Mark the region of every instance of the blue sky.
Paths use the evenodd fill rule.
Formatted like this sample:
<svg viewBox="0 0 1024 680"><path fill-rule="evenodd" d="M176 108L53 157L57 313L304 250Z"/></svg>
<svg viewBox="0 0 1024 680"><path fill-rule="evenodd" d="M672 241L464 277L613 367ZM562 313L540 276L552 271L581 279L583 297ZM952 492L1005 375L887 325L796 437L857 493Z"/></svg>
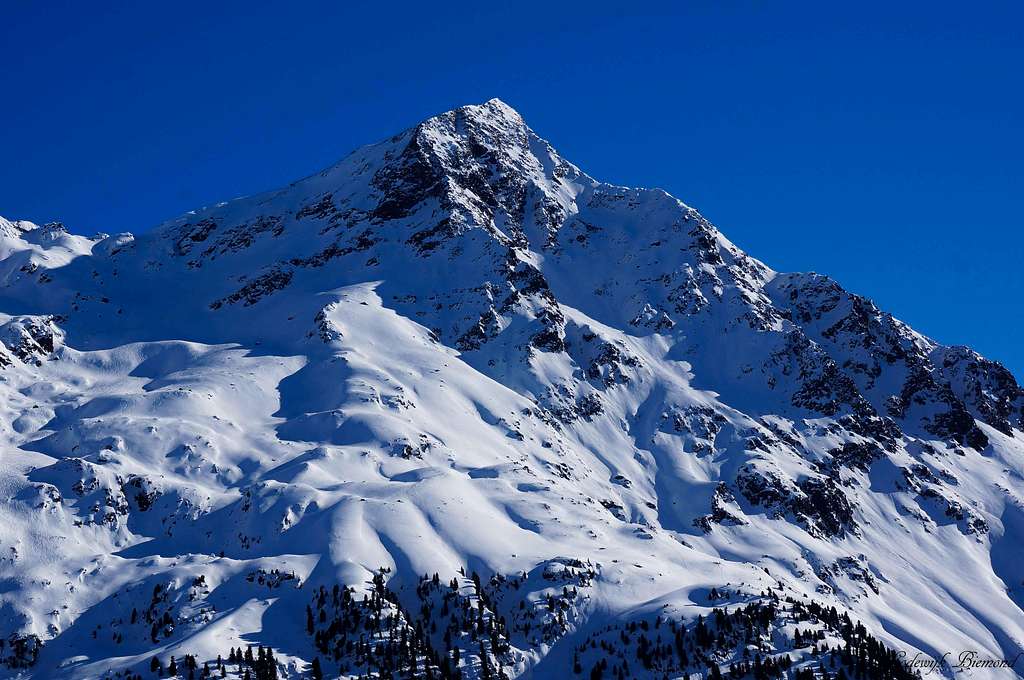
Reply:
<svg viewBox="0 0 1024 680"><path fill-rule="evenodd" d="M188 209L284 184L331 164L355 147L390 135L433 113L498 96L510 103L565 156L601 180L664 188L702 211L736 243L776 269L824 271L941 342L970 345L1023 375L1024 221L1024 6L1020 3L771 3L765 2L468 4L296 2L266 8L260 3L6 3L0 24L5 66L0 70L0 215L37 221L62 220L75 232L142 230Z"/></svg>

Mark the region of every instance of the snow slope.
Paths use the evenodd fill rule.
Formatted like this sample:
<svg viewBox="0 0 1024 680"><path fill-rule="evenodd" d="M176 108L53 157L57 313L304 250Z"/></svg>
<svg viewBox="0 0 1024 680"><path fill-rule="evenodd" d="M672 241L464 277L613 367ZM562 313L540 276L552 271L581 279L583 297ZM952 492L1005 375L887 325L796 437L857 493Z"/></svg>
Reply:
<svg viewBox="0 0 1024 680"><path fill-rule="evenodd" d="M1 676L88 678L150 672L150 660L195 655L200 664L248 644L273 648L279 677L306 677L316 656L328 677L359 675L374 666L328 622L364 616L363 641L418 640L422 675L433 650L458 649L461 677L555 677L611 659L607 674L677 678L743 659L744 648L818 669L818 659L793 634L819 626L825 645L843 637L824 615L800 618L809 602L847 615L892 650L938 658L965 650L1010 660L1024 649L1024 394L1009 371L966 348L941 346L819 274L780 274L740 251L700 214L663 191L602 184L562 158L506 104L493 100L439 115L287 187L191 212L141 235L75 237L60 226L0 221L0 639ZM724 637L693 667L676 667L657 655L641 664L621 626L696 626L697 618L777 602L755 639ZM453 623L454 636L429 626L435 609L480 613ZM972 677L1017 677L1012 669L985 668ZM628 648L629 672L614 659Z"/></svg>

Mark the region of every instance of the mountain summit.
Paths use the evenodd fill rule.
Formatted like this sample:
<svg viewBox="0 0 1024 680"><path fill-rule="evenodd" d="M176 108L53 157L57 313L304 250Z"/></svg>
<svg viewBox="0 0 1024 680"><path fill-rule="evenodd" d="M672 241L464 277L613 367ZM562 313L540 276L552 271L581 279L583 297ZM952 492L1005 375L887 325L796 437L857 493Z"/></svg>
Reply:
<svg viewBox="0 0 1024 680"><path fill-rule="evenodd" d="M811 672L882 678L913 677L901 659L973 650L982 658L1012 658L1024 649L1024 392L1006 369L967 348L940 345L823 275L778 273L736 248L703 215L663 191L606 185L559 156L511 107L496 99L440 114L285 188L193 211L143 234L77 236L59 226L0 220L0 387L3 397L0 527L0 675L83 678L165 675L172 656L179 674L206 664L230 677L415 677L419 678L628 677L805 677ZM987 677L1017 677L1005 667Z"/></svg>

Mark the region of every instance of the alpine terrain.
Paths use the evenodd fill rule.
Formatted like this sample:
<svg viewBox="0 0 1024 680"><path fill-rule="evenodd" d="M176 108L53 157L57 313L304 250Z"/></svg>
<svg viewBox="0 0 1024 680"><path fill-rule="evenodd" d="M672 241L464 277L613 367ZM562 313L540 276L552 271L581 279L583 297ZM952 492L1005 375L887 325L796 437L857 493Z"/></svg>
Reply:
<svg viewBox="0 0 1024 680"><path fill-rule="evenodd" d="M738 249L703 216L664 191L602 184L565 159L497 99L433 117L286 188L194 211L141 234L79 236L60 225L0 220L0 676L43 678L653 678L806 678L1017 677L1024 663L961 667L1024 653L1024 394L1008 370L965 347L943 346L820 274L776 272Z"/></svg>

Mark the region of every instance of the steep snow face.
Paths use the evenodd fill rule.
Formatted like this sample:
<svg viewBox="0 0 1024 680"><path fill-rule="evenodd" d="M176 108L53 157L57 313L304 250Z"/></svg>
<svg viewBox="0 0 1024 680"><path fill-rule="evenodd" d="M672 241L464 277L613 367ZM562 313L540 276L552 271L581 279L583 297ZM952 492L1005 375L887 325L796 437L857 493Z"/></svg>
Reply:
<svg viewBox="0 0 1024 680"><path fill-rule="evenodd" d="M663 191L604 185L562 158L507 105L496 100L439 115L287 187L191 212L140 236L75 237L59 226L0 220L0 499L0 660L9 675L86 678L130 670L149 676L151 657L212 661L236 646L271 646L280 677L302 677L316 656L328 678L382 671L381 658L417 677L500 677L553 677L605 663L605 673L634 677L679 676L753 658L819 668L812 644L865 644L869 633L891 649L937 657L966 650L1010 660L1024 648L1024 573L1016 556L1024 534L1024 393L1010 372L966 348L940 346L823 275L776 273L734 246L700 214ZM877 677L903 677L893 665ZM1004 667L985 677L1016 677Z"/></svg>

